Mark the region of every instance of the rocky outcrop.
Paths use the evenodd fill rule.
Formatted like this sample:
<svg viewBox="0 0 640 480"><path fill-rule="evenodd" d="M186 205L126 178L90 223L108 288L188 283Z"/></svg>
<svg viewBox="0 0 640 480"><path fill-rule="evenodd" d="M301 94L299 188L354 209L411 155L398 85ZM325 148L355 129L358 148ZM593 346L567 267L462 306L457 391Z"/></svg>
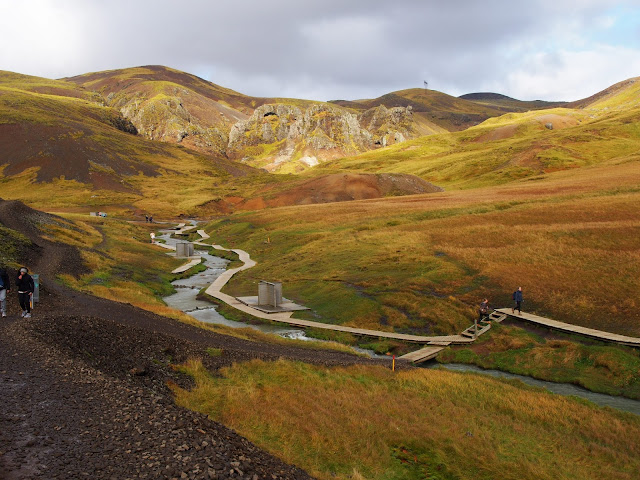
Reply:
<svg viewBox="0 0 640 480"><path fill-rule="evenodd" d="M359 116L346 109L326 104L314 104L304 110L294 105L278 104L266 104L257 108L247 120L241 121L232 126L229 136L227 151L229 157L261 166L273 171L281 167L283 163L295 161L299 168L314 166L322 161L363 152L375 148L403 141L416 135L412 117L411 107L402 107L388 108L381 106L368 110Z"/></svg>
<svg viewBox="0 0 640 480"><path fill-rule="evenodd" d="M217 125L202 124L198 118L191 114L179 96L166 96L162 95L147 99L129 99L119 110L136 126L138 133L150 139L164 141L171 143L184 143L191 147L204 152L224 155L228 138L229 122L222 121Z"/></svg>
<svg viewBox="0 0 640 480"><path fill-rule="evenodd" d="M206 98L190 90L176 87L168 87L160 92L141 90L134 92L123 91L108 94L105 99L106 103L119 111L135 128L139 134L149 139L181 144L204 153L224 156L229 139L229 130L236 121L247 116L234 109Z"/></svg>
<svg viewBox="0 0 640 480"><path fill-rule="evenodd" d="M389 145L402 142L409 138L417 136L417 132L415 126L412 116L412 106L387 108L383 104L364 112L359 118L361 125L371 133L375 145L383 147Z"/></svg>

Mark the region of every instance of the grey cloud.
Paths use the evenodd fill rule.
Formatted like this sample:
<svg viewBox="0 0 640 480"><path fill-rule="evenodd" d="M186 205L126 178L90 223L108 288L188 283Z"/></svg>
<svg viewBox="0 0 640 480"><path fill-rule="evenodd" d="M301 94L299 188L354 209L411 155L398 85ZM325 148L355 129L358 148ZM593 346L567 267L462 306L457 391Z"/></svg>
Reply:
<svg viewBox="0 0 640 480"><path fill-rule="evenodd" d="M323 99L372 97L402 88L420 86L425 76L437 90L459 94L492 87L515 88L505 80L513 70L553 69L554 49L559 49L568 29L578 35L594 24L612 5L596 0L537 0L526 2L459 0L398 0L391 2L376 0L329 0L304 2L291 0L253 1L185 1L115 0L111 2L68 0L56 4L81 23L83 43L54 69L48 62L46 71L38 71L25 51L23 72L58 77L100 70L148 64L162 64L205 76L209 80L248 94L270 96L292 96Z"/></svg>

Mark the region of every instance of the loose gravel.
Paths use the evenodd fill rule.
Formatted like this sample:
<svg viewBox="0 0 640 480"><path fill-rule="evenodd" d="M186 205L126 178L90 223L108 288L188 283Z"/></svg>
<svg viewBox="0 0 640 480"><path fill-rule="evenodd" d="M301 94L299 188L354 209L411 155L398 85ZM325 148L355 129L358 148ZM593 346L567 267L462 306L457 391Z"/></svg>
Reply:
<svg viewBox="0 0 640 480"><path fill-rule="evenodd" d="M9 317L0 321L0 479L166 479L311 479L302 469L284 463L226 427L202 415L177 406L167 385L170 381L188 389L192 381L171 367L190 358L200 358L212 373L224 366L257 358L269 361L284 358L322 365L383 364L387 362L362 358L343 353L252 342L207 331L124 304L101 299L70 290L52 280L61 272L76 273L85 271L79 253L71 247L50 242L40 237L34 223L49 221L47 217L19 203L0 201L0 223L27 235L34 245L27 260L42 277L41 300L30 319L20 318L14 291L9 294ZM206 348L220 348L223 354L215 357L206 354Z"/></svg>

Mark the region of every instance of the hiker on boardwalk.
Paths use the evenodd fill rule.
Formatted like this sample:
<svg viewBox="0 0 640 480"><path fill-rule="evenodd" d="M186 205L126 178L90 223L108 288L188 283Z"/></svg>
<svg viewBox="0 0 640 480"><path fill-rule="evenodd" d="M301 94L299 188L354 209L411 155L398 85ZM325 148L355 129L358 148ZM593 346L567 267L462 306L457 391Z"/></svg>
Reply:
<svg viewBox="0 0 640 480"><path fill-rule="evenodd" d="M482 322L484 318L489 315L489 302L487 298L485 298L481 303L479 307L479 315L478 322Z"/></svg>
<svg viewBox="0 0 640 480"><path fill-rule="evenodd" d="M521 314L521 305L523 301L523 298L522 287L518 287L518 289L514 292L512 297L514 302L514 306L512 308L512 313L515 313L516 308L517 309L519 314Z"/></svg>
<svg viewBox="0 0 640 480"><path fill-rule="evenodd" d="M9 277L5 268L0 266L0 313L1 317L6 317L6 300L7 294L10 290L11 286Z"/></svg>
<svg viewBox="0 0 640 480"><path fill-rule="evenodd" d="M21 316L27 318L31 318L31 300L35 287L32 277L28 273L28 269L25 267L21 267L16 280L16 288L18 292L18 298L22 311Z"/></svg>

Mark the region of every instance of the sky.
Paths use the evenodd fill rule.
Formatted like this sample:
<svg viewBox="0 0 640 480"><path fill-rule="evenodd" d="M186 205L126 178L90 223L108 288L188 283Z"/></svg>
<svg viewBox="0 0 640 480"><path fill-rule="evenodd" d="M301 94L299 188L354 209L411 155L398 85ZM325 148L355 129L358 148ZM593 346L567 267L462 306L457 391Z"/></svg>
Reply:
<svg viewBox="0 0 640 480"><path fill-rule="evenodd" d="M496 92L523 100L571 101L585 98L617 82L640 75L640 0L268 0L0 0L0 69L49 78L60 78L91 72L146 65L163 65L188 72L217 84L251 96L304 98L322 100L374 98L399 89L422 87L427 80L429 88L455 96L475 92Z"/></svg>

